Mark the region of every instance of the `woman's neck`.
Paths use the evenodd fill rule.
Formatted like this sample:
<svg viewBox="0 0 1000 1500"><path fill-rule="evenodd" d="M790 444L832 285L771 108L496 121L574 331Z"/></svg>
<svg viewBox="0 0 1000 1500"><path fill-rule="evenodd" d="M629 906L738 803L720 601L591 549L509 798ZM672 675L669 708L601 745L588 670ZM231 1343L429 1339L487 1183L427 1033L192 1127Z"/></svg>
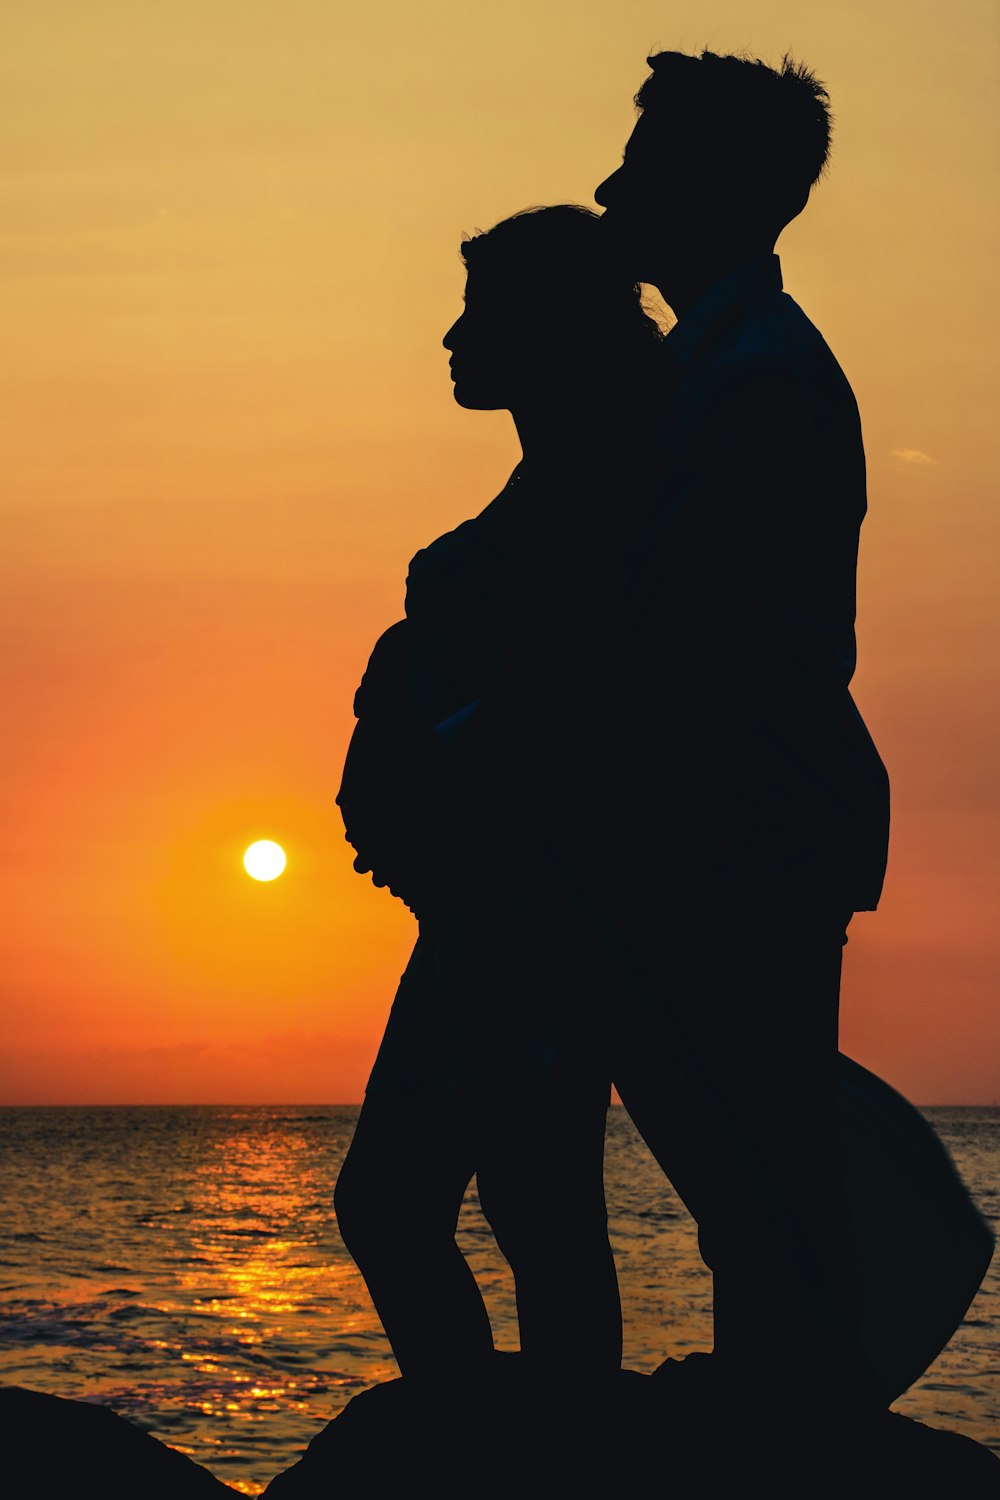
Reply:
<svg viewBox="0 0 1000 1500"><path fill-rule="evenodd" d="M551 461L565 462L578 457L610 431L615 420L614 403L610 400L596 400L589 395L583 398L538 405L511 407L511 413L525 460L535 464Z"/></svg>

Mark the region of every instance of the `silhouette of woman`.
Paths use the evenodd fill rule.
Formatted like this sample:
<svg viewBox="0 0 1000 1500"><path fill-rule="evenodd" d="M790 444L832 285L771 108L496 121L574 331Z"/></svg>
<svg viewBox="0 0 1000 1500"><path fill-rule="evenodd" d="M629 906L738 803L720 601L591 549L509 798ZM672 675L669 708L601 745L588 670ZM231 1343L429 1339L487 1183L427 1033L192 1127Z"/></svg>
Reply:
<svg viewBox="0 0 1000 1500"><path fill-rule="evenodd" d="M522 1354L539 1367L609 1372L621 1364L621 1312L604 1202L603 1145L611 1076L598 1016L586 1007L593 980L582 972L578 923L531 850L531 825L518 788L531 779L541 717L532 710L577 663L585 663L628 543L632 508L640 503L643 414L658 397L660 332L641 306L639 290L614 264L596 214L564 205L526 211L465 242L466 309L445 335L457 402L466 408L510 410L524 455L501 493L480 513L414 556L407 581L406 616L379 639L354 703L358 719L338 800L359 869L405 901L419 918L419 936L396 996L334 1199L340 1230L367 1284L404 1376L435 1377L488 1358L494 1346L485 1304L454 1238L460 1205L474 1172L484 1212L514 1273Z"/></svg>

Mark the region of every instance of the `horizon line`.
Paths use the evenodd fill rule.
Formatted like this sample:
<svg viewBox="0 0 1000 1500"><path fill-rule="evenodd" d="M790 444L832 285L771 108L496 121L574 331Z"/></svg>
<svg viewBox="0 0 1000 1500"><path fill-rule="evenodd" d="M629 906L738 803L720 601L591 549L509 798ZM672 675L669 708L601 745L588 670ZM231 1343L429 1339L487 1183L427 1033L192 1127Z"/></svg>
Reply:
<svg viewBox="0 0 1000 1500"><path fill-rule="evenodd" d="M224 1100L178 1101L88 1101L0 1102L0 1109L75 1109L98 1108L114 1109L161 1108L282 1108L294 1109L317 1108L359 1108L364 1099L355 1100L290 1102L286 1100L268 1101ZM995 1099L991 1101L935 1102L910 1101L918 1109L1000 1108L1000 1100ZM626 1108L618 1098L611 1100L610 1108Z"/></svg>

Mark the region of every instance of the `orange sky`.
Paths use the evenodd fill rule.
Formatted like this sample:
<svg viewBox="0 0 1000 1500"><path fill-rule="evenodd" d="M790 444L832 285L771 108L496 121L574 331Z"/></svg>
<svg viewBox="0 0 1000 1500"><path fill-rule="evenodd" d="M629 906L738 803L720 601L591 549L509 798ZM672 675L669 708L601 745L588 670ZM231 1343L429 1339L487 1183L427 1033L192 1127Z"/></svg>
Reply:
<svg viewBox="0 0 1000 1500"><path fill-rule="evenodd" d="M4 340L2 383L1 681L3 1102L343 1101L357 1099L415 929L406 910L354 874L333 799L351 726L350 699L375 635L400 613L407 560L418 546L482 507L500 488L517 454L508 418L456 409L439 340L460 306L460 236L533 202L583 201L620 158L647 52L658 46L800 54L828 81L837 118L831 175L780 243L786 284L833 344L861 402L870 466L870 513L862 534L857 699L889 767L894 797L893 853L882 907L852 924L844 984L844 1047L921 1103L1000 1100L999 708L995 686L1000 562L995 476L998 15L994 0L769 0L654 4L641 0L433 0L341 6L321 0L38 1L8 14L1 70L7 127L0 238ZM287 874L263 887L242 872L241 851L256 837L275 837L288 850Z"/></svg>

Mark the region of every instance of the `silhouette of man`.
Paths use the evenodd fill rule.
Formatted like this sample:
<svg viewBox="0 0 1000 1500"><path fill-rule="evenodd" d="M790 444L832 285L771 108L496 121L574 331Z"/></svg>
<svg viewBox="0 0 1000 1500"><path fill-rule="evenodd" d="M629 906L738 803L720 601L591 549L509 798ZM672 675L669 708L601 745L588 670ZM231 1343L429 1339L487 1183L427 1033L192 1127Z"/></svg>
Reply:
<svg viewBox="0 0 1000 1500"><path fill-rule="evenodd" d="M793 1399L862 1402L873 1394L850 1332L850 1273L838 1187L833 1102L841 954L852 912L876 908L884 875L889 825L886 772L852 700L857 547L866 500L862 434L852 390L822 337L783 288L774 245L783 227L802 211L827 159L830 127L826 89L808 70L786 59L778 69L735 56L657 53L636 100L641 113L618 168L595 191L607 227L636 279L655 284L678 318L662 348L676 375L660 427L647 515L633 555L615 754L605 849L616 849L614 878L595 885L625 971L641 977L615 994L614 1079L633 1120L698 1221L701 1250L715 1277L715 1350L710 1379Z"/></svg>

